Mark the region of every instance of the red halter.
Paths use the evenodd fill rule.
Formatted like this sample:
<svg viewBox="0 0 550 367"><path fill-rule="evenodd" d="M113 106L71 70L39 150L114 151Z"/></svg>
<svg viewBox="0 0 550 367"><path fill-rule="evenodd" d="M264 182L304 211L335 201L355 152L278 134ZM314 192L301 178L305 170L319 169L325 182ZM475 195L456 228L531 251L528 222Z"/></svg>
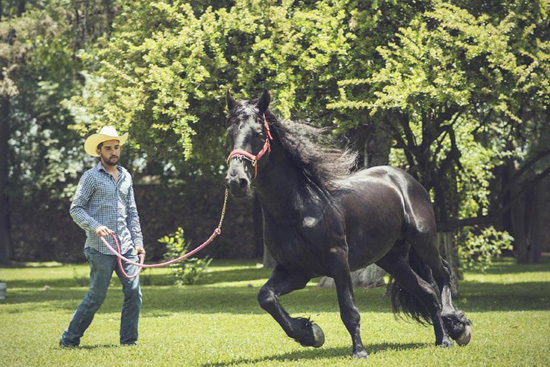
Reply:
<svg viewBox="0 0 550 367"><path fill-rule="evenodd" d="M266 119L265 114L263 114L264 125L266 138L263 148L255 155L240 149L233 150L228 156L227 161L228 164L233 157L238 157L241 159L245 159L251 162L254 169L254 179L257 175L257 163L266 152L270 153L270 140L273 140L272 136L270 132L269 125Z"/></svg>

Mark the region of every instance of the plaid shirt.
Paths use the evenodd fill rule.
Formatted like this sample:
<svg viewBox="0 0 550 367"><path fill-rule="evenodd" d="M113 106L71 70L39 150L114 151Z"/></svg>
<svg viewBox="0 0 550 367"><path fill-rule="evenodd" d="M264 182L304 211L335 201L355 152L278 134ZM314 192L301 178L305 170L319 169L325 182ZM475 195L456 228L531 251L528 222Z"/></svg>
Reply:
<svg viewBox="0 0 550 367"><path fill-rule="evenodd" d="M76 224L86 231L87 238L85 246L92 248L104 254L112 255L111 251L105 246L94 230L103 225L115 232L123 255L137 246L143 246L143 239L134 195L132 178L129 172L121 166L117 166L120 173L118 183L105 169L100 161L97 166L85 172L81 178L74 198L71 205L70 214ZM107 240L116 249L113 239L108 235Z"/></svg>

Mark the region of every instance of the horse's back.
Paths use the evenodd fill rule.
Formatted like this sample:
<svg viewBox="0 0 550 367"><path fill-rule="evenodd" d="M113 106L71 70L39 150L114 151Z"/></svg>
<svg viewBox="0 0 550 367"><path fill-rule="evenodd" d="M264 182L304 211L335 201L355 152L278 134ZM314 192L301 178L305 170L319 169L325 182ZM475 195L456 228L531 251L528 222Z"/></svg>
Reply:
<svg viewBox="0 0 550 367"><path fill-rule="evenodd" d="M345 179L338 182L339 190L334 194L345 218L346 230L346 238L349 249L349 260L351 268L358 268L376 261L385 255L393 246L397 240L406 236L408 232L422 230L432 230L435 226L435 222L429 196L424 188L409 174L397 168L386 166L379 166L356 172Z"/></svg>

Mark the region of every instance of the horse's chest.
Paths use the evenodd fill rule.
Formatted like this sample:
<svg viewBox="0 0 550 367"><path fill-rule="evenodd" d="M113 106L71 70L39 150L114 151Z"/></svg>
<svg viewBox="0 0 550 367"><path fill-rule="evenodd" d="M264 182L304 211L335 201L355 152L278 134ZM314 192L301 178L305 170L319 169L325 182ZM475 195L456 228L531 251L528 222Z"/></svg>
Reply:
<svg viewBox="0 0 550 367"><path fill-rule="evenodd" d="M264 219L264 241L270 252L278 264L284 265L288 267L306 270L310 272L319 274L323 272L323 266L325 255L325 249L334 244L334 233L330 233L325 218L319 215L306 216L291 224L284 224L278 223L269 219Z"/></svg>

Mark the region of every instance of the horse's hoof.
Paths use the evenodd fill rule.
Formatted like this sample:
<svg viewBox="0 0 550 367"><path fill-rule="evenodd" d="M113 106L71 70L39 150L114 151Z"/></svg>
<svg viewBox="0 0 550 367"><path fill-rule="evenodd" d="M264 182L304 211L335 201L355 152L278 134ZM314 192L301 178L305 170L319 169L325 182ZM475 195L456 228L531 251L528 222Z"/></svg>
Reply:
<svg viewBox="0 0 550 367"><path fill-rule="evenodd" d="M324 332L322 330L317 324L312 324L312 330L314 339L314 343L312 346L316 348L320 347L324 344L325 340Z"/></svg>
<svg viewBox="0 0 550 367"><path fill-rule="evenodd" d="M464 332L457 338L455 340L459 346L464 346L468 344L471 340L472 335L471 328L469 325L466 325Z"/></svg>
<svg viewBox="0 0 550 367"><path fill-rule="evenodd" d="M451 339L447 338L446 338L437 346L439 346L443 348L447 348L455 346Z"/></svg>
<svg viewBox="0 0 550 367"><path fill-rule="evenodd" d="M458 345L462 346L466 345L470 342L471 338L471 321L465 317L464 313L460 311L455 313L442 316L446 327L450 337L457 342Z"/></svg>
<svg viewBox="0 0 550 367"><path fill-rule="evenodd" d="M319 348L323 345L325 341L325 337L323 332L321 328L317 324L311 323L311 321L302 318L303 325L300 334L295 336L295 340L299 342L302 346Z"/></svg>
<svg viewBox="0 0 550 367"><path fill-rule="evenodd" d="M363 359L364 359L368 358L368 354L366 350L363 349L363 350L355 352L352 353L352 358Z"/></svg>

